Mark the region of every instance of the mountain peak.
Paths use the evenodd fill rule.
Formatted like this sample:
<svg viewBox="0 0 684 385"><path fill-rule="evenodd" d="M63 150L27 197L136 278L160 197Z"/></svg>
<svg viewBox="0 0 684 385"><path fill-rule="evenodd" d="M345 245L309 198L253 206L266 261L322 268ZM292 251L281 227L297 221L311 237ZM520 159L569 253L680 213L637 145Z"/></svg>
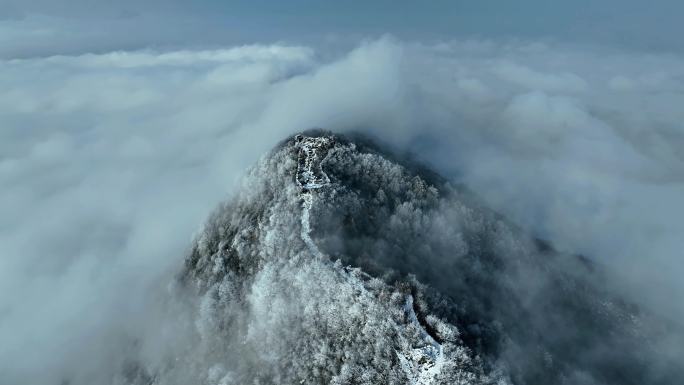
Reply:
<svg viewBox="0 0 684 385"><path fill-rule="evenodd" d="M525 384L580 383L588 378L608 384L649 384L644 336L649 333L638 313L602 289L600 272L589 269L584 261L574 256L559 254L491 211L474 204L463 192L436 178L369 141L316 130L291 136L258 162L246 175L242 191L212 214L187 259L182 281L201 298L196 324L203 363L198 367L212 368L222 383L443 384Z"/></svg>

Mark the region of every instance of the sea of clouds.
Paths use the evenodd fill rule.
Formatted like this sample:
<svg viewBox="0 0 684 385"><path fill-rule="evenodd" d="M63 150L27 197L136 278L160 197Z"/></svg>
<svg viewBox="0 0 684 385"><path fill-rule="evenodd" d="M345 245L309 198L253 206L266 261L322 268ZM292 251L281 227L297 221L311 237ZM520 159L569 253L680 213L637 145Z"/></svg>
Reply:
<svg viewBox="0 0 684 385"><path fill-rule="evenodd" d="M362 131L416 156L456 182L463 182L495 209L565 251L584 253L618 275L628 296L676 323L684 314L681 279L684 203L684 57L679 55L621 51L595 46L573 46L533 41L462 40L423 44L383 38L362 43L351 51L332 54L314 46L256 45L201 51L131 51L0 60L0 356L0 377L9 383L52 383L67 375L102 371L124 348L123 340L161 322L148 311L158 300L156 287L163 287L179 269L194 233L214 206L230 194L243 171L285 136L314 126L341 132Z"/></svg>

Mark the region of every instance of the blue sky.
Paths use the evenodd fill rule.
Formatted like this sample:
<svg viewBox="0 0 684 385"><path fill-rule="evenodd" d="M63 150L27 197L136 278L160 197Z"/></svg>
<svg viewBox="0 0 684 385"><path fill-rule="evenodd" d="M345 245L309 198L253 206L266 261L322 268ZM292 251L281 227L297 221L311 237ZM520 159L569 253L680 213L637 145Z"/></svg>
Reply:
<svg viewBox="0 0 684 385"><path fill-rule="evenodd" d="M296 0L284 2L268 0L246 1L203 1L153 0L142 2L127 0L117 2L95 1L1 0L0 5L0 38L0 55L14 57L152 47L159 48L210 46L280 40L316 43L335 41L355 41L361 38L388 33L403 39L439 39L468 37L546 39L583 44L587 43L607 45L618 48L652 51L681 51L684 47L679 32L680 15L684 14L684 2L673 0L662 0L648 3L636 0L571 1L537 0L505 1L501 0L457 1L438 0L428 2L379 0L375 1L327 1Z"/></svg>

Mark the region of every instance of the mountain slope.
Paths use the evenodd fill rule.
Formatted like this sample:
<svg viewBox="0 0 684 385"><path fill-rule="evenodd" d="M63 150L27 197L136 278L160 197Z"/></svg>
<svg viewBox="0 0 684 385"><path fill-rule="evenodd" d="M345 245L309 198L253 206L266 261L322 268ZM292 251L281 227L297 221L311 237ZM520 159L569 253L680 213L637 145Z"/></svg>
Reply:
<svg viewBox="0 0 684 385"><path fill-rule="evenodd" d="M286 140L250 170L238 195L215 211L195 243L181 277L183 291L189 289L201 300L193 320L197 334L185 355L162 367L134 369L129 377L148 383L282 384L308 383L357 384L672 384L681 369L668 362L653 363L657 356L655 339L665 331L635 308L617 299L602 286L603 274L584 258L556 253L548 244L527 235L501 217L483 207L465 190L450 185L437 175L388 153L365 139L341 137L324 131L311 131Z"/></svg>

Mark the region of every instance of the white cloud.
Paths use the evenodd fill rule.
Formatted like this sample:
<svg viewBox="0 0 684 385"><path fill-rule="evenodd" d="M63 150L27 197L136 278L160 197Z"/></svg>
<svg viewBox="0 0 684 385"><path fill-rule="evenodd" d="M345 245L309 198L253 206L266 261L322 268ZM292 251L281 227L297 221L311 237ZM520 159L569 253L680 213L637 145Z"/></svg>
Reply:
<svg viewBox="0 0 684 385"><path fill-rule="evenodd" d="M684 232L680 219L684 208L675 197L684 193L684 114L677 106L684 103L683 57L614 51L590 47L569 47L519 43L474 42L470 41L421 48L407 60L409 77L420 95L410 107L418 110L413 112L414 136L430 144L423 156L444 171L450 169L500 211L567 250L588 254L621 273L627 272L639 288L651 298L663 293L649 291L647 282L658 281L671 292L682 293L683 287L676 282L682 270L680 249L676 245ZM676 306L675 314L682 314L684 308Z"/></svg>
<svg viewBox="0 0 684 385"><path fill-rule="evenodd" d="M564 249L590 254L634 279L650 301L663 290L648 290L647 280L660 280L665 289L684 295L677 276L682 272L681 245L684 186L684 58L535 44L470 41L427 46L383 39L363 44L341 58L323 62L311 47L251 46L211 51L129 52L0 61L0 245L0 372L14 379L32 372L36 382L51 380L85 361L95 373L122 346L115 341L145 325L148 289L180 265L192 234L209 211L232 189L240 172L285 135L317 125L335 130L362 129L396 145L411 148L443 172L464 181L493 206L536 233L552 239Z"/></svg>

